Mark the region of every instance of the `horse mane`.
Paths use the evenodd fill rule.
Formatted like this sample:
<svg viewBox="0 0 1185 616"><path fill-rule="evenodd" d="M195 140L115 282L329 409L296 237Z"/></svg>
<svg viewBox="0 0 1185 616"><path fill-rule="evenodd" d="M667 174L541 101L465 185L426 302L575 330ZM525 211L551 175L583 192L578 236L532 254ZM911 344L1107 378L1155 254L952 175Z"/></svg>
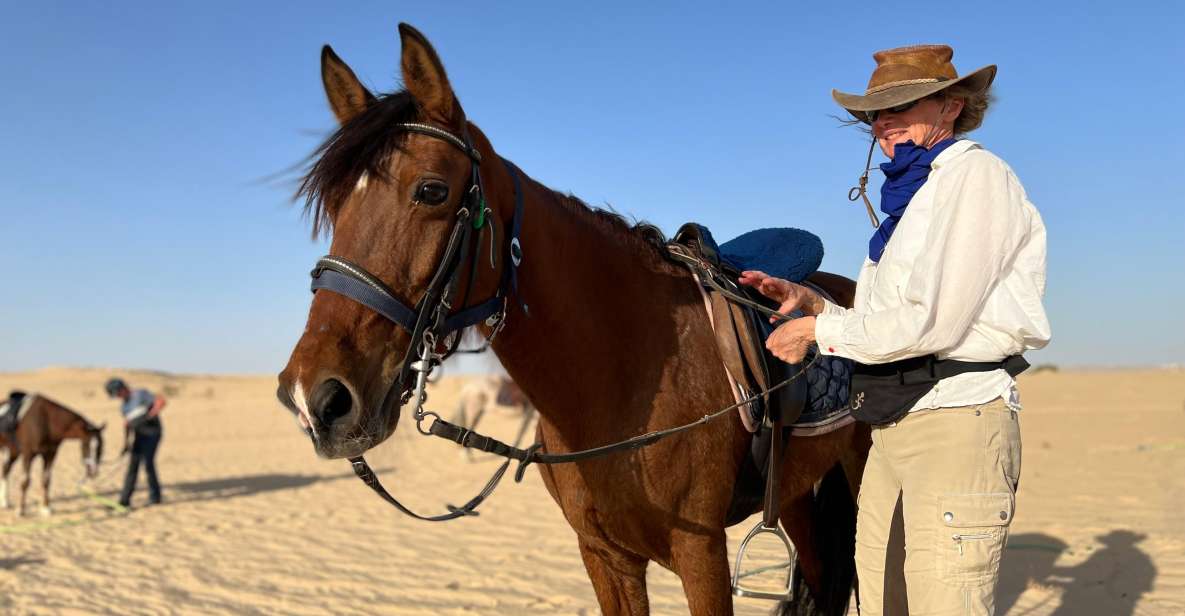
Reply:
<svg viewBox="0 0 1185 616"><path fill-rule="evenodd" d="M304 215L312 221L313 237L332 230L332 219L363 176L388 181L388 164L391 156L402 148L407 133L397 125L418 120L418 104L407 90L380 94L373 104L341 126L307 158L312 162L301 180L295 198L304 201ZM658 271L684 271L667 261L665 247L666 239L658 227L642 221L631 225L622 215L610 209L594 208L573 195L549 189L559 204L579 219L588 223L638 252L655 256L648 264Z"/></svg>
<svg viewBox="0 0 1185 616"><path fill-rule="evenodd" d="M314 237L331 230L333 216L351 194L362 175L388 181L387 164L391 155L402 146L406 133L397 125L418 120L418 107L410 93L404 89L395 92L380 94L375 102L340 127L308 157L312 162L300 183L295 198L304 200L304 215L311 219Z"/></svg>
<svg viewBox="0 0 1185 616"><path fill-rule="evenodd" d="M648 222L635 220L632 224L621 214L610 208L599 208L590 206L574 195L552 190L553 195L561 205L575 217L614 239L616 244L631 250L646 259L638 265L644 265L657 272L669 274L685 274L687 270L670 259L666 248L667 238L658 227Z"/></svg>

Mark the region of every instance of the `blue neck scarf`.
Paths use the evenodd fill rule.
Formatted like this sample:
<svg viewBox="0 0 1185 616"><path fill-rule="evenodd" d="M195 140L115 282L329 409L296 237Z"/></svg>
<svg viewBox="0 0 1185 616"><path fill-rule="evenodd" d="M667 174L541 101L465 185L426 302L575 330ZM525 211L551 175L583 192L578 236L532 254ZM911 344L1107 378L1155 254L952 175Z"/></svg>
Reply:
<svg viewBox="0 0 1185 616"><path fill-rule="evenodd" d="M869 241L869 258L875 262L879 262L885 248L913 196L926 181L930 172L932 163L939 154L957 141L953 138L948 138L927 149L916 145L911 141L898 144L894 147L894 156L891 161L879 165L886 179L881 189L881 202L880 209L888 216L880 225Z"/></svg>

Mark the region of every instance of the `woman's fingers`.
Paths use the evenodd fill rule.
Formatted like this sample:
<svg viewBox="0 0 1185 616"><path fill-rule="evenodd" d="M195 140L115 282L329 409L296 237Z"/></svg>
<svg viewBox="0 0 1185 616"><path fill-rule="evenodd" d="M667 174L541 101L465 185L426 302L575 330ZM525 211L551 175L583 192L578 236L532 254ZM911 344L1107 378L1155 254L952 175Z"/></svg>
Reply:
<svg viewBox="0 0 1185 616"><path fill-rule="evenodd" d="M743 271L739 277L738 282L743 285L757 287L765 280L770 277L762 271Z"/></svg>

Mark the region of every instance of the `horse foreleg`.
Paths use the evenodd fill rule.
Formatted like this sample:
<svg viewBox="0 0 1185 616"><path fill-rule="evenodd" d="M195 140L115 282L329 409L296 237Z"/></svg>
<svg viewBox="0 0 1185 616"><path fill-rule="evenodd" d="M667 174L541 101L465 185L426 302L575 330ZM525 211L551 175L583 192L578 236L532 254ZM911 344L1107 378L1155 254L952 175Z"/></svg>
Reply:
<svg viewBox="0 0 1185 616"><path fill-rule="evenodd" d="M3 464L2 473L2 479L0 479L0 508L7 509L11 506L9 495L9 477L11 469L17 459L16 453L9 449L8 456Z"/></svg>
<svg viewBox="0 0 1185 616"><path fill-rule="evenodd" d="M56 456L56 450L43 455L43 465L41 473L42 485L42 504L41 513L44 515L52 515L52 510L50 503L50 497L49 495L53 464Z"/></svg>
<svg viewBox="0 0 1185 616"><path fill-rule="evenodd" d="M26 509L26 500L28 488L31 480L31 475L32 455L21 457L22 469L23 473L20 482L21 491L18 506L18 516L24 516Z"/></svg>
<svg viewBox="0 0 1185 616"><path fill-rule="evenodd" d="M731 581L728 560L726 537L722 529L719 533L710 535L681 533L672 539L672 568L680 578L688 601L689 613L693 615L733 615L731 591Z"/></svg>
<svg viewBox="0 0 1185 616"><path fill-rule="evenodd" d="M649 560L592 543L582 538L579 541L580 552L596 594L602 613L607 616L620 615L649 615L649 607L645 574Z"/></svg>

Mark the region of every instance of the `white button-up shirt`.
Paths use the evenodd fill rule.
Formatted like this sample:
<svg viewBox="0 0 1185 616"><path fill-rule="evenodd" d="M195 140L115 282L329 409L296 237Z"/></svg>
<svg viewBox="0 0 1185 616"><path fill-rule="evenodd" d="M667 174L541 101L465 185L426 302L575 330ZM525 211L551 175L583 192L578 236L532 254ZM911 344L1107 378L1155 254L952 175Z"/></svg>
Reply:
<svg viewBox="0 0 1185 616"><path fill-rule="evenodd" d="M816 322L816 339L821 353L849 358L865 364L878 364L935 353L940 360L993 361L1047 345L1052 333L1042 304L1046 278L1046 232L1041 218L1012 170L999 158L973 141L959 140L937 156L927 180L910 201L878 263L866 258L859 274L853 309L846 309L828 302ZM1015 410L1020 406L1014 379L1001 370L966 373L943 379L910 410L943 408L979 404L1001 397Z"/></svg>

